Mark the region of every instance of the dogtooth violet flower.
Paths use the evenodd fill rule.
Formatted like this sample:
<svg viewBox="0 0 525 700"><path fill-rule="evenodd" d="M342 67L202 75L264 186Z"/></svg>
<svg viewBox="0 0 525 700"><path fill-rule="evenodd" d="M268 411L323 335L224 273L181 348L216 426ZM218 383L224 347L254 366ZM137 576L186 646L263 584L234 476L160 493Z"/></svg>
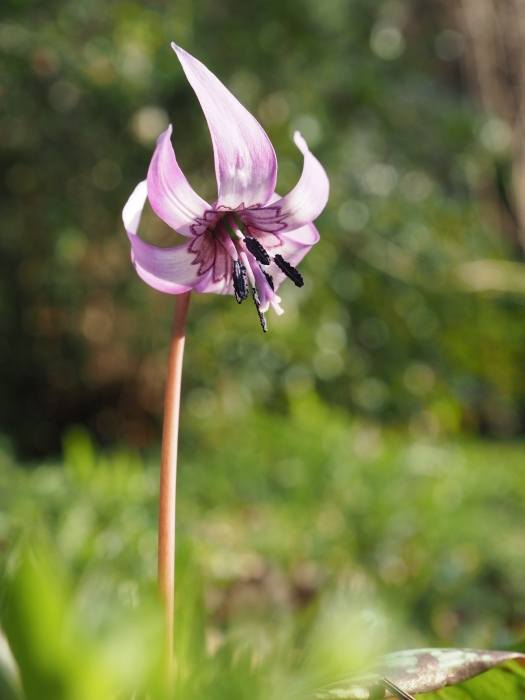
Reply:
<svg viewBox="0 0 525 700"><path fill-rule="evenodd" d="M295 132L293 140L305 158L302 173L296 186L283 198L274 192L277 173L277 161L271 142L259 123L203 64L176 45L171 44L202 107L211 134L218 190L217 200L211 206L195 193L178 165L170 139L172 126L160 135L145 181L140 182L131 195L123 211L124 224L132 246L132 261L139 276L150 285L160 291L176 294L191 290L234 295L239 304L249 296L249 286L264 332L267 328L264 314L271 306L278 315L283 312L276 290L286 276L298 286L303 286L303 279L296 266L320 237L312 221L321 213L328 199L329 183L323 167L311 153L299 132ZM145 242L136 234L147 197L156 214L174 230L189 239L183 245L161 249Z"/></svg>

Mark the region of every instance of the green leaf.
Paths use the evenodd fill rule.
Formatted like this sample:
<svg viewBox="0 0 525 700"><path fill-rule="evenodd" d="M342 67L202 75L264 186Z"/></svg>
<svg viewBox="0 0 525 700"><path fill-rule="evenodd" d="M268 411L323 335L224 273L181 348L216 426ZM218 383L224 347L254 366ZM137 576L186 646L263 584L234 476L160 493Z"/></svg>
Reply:
<svg viewBox="0 0 525 700"><path fill-rule="evenodd" d="M393 693L383 684L382 679L386 678L393 685L408 694L427 693L450 686L455 686L503 663L511 660L518 661L525 665L525 655L518 652L463 649L433 649L407 650L386 655L364 673L324 687L317 690L313 695L319 700L365 700L376 697L392 697ZM441 691L435 697L466 698L478 696L464 695L444 695ZM485 695L486 698L494 698L511 697L496 693L495 695ZM525 672L520 669L520 677L525 683ZM512 687L516 687L518 680L512 680ZM492 679L486 683L492 683ZM514 666L519 667L516 662Z"/></svg>
<svg viewBox="0 0 525 700"><path fill-rule="evenodd" d="M490 671L455 686L446 688L424 695L424 700L498 700L502 699L509 700L523 700L525 696L525 670L518 662L510 662L495 668Z"/></svg>
<svg viewBox="0 0 525 700"><path fill-rule="evenodd" d="M114 688L112 674L108 668L97 660L95 651L80 632L71 610L71 598L66 586L59 574L53 558L42 547L38 550L29 548L21 552L20 561L3 582L3 599L0 614L2 625L18 667L25 697L30 700L88 700L109 697Z"/></svg>
<svg viewBox="0 0 525 700"><path fill-rule="evenodd" d="M21 700L22 697L16 672L15 664L6 641L0 633L0 700Z"/></svg>

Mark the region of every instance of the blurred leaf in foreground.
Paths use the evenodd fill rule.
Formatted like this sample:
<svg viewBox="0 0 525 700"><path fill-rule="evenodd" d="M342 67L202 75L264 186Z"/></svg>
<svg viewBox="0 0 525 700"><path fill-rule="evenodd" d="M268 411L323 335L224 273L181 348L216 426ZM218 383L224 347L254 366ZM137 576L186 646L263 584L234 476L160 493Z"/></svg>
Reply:
<svg viewBox="0 0 525 700"><path fill-rule="evenodd" d="M88 680L90 664L88 653L80 653L79 639L72 628L71 617L67 610L66 593L53 571L49 561L31 551L23 556L12 577L7 577L2 615L2 623L19 668L23 687L28 700L39 698L60 700L73 696L73 688L78 685L82 675L82 684L87 689L82 692L77 686L78 698L88 697L89 687L100 697L108 694L111 686L101 673ZM78 673L80 663L84 670L83 674Z"/></svg>
<svg viewBox="0 0 525 700"><path fill-rule="evenodd" d="M12 562L2 581L2 604L0 608L0 620L17 665L26 700L88 700L113 697L119 692L131 693L146 687L156 690L155 678L160 677L154 640L158 637L155 609L147 599L135 609L114 605L105 611L103 623L93 626L97 611L92 609L84 615L60 573L60 567L45 547L28 547L23 549L17 562Z"/></svg>
<svg viewBox="0 0 525 700"><path fill-rule="evenodd" d="M437 692L433 692L425 695L425 700L492 700L496 699L515 700L520 700L525 697L525 671L520 663L513 662L494 668L490 671L456 686L445 688Z"/></svg>
<svg viewBox="0 0 525 700"><path fill-rule="evenodd" d="M16 665L13 658L6 640L0 632L0 696L1 700L21 700L20 682L18 676Z"/></svg>
<svg viewBox="0 0 525 700"><path fill-rule="evenodd" d="M525 655L518 652L463 649L434 649L407 650L386 655L370 668L368 673L319 689L314 695L320 700L365 700L376 697L394 697L396 687L405 693L425 693L461 683L497 666L508 661L515 661L525 667ZM493 688L483 696L487 698L520 697L510 692L518 687L525 689L525 671L520 669L515 679L508 683L503 683L504 676L498 681L494 681L495 676L485 683L487 690ZM441 692L437 697L463 698L474 697L481 699L481 695L471 695L462 688L459 694L452 693L444 696ZM499 683L502 687L496 693L496 687ZM388 688L393 684L394 689Z"/></svg>

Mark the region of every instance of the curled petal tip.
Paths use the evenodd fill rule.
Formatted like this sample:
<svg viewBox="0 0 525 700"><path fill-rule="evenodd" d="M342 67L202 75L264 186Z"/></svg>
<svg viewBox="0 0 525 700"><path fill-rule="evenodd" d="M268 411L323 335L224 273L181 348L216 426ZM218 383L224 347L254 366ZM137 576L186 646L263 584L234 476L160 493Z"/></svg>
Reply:
<svg viewBox="0 0 525 700"><path fill-rule="evenodd" d="M175 53L180 54L178 55L183 54L183 55L187 53L179 46L174 42L171 42L171 46Z"/></svg>
<svg viewBox="0 0 525 700"><path fill-rule="evenodd" d="M313 221L322 211L327 203L329 192L329 182L325 170L317 159L309 150L306 142L299 131L295 131L293 137L295 144L302 153L304 158L303 169L300 179L294 189L285 196L275 201L279 209L281 220L284 224L278 229L281 234L292 232L298 229L302 229L306 232L305 226ZM249 212L249 216L255 228L265 230L266 223L263 219L265 210L261 208L261 213L254 211ZM312 243L316 242L317 238Z"/></svg>
<svg viewBox="0 0 525 700"><path fill-rule="evenodd" d="M162 132L159 135L156 142L158 144L161 140L162 139L166 137L171 140L171 137L173 129L172 124L169 124L167 128Z"/></svg>
<svg viewBox="0 0 525 700"><path fill-rule="evenodd" d="M129 198L123 210L122 216L124 225L128 235L136 235L143 209L147 196L147 181L145 180L138 184Z"/></svg>
<svg viewBox="0 0 525 700"><path fill-rule="evenodd" d="M298 130L294 132L293 138L294 142L301 152L304 154L309 151L307 144L305 140L302 136L300 132Z"/></svg>

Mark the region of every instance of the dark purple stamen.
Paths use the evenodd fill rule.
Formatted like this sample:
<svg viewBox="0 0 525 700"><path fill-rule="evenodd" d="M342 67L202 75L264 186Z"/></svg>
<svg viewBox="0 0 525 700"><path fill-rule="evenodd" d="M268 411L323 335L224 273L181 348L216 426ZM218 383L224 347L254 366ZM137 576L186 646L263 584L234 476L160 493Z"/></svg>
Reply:
<svg viewBox="0 0 525 700"><path fill-rule="evenodd" d="M281 255L278 254L274 256L274 260L276 264L287 277L293 281L296 286L301 287L304 285L304 280L302 276L298 270L289 263L283 259Z"/></svg>
<svg viewBox="0 0 525 700"><path fill-rule="evenodd" d="M259 309L260 305L260 300L257 289L256 287L252 287L252 296L259 316L260 322L262 329L265 333L268 332L268 328L265 316Z"/></svg>
<svg viewBox="0 0 525 700"><path fill-rule="evenodd" d="M264 265L269 265L271 261L270 257L268 253L259 241L254 238L250 237L245 237L244 242L246 246L250 253L254 256L256 260Z"/></svg>
<svg viewBox="0 0 525 700"><path fill-rule="evenodd" d="M272 290L273 291L275 291L274 283L273 278L260 264L259 266L260 268L265 277L267 282Z"/></svg>
<svg viewBox="0 0 525 700"><path fill-rule="evenodd" d="M234 291L236 299L239 304L248 297L249 290L248 286L246 266L238 259L233 261L233 281Z"/></svg>

